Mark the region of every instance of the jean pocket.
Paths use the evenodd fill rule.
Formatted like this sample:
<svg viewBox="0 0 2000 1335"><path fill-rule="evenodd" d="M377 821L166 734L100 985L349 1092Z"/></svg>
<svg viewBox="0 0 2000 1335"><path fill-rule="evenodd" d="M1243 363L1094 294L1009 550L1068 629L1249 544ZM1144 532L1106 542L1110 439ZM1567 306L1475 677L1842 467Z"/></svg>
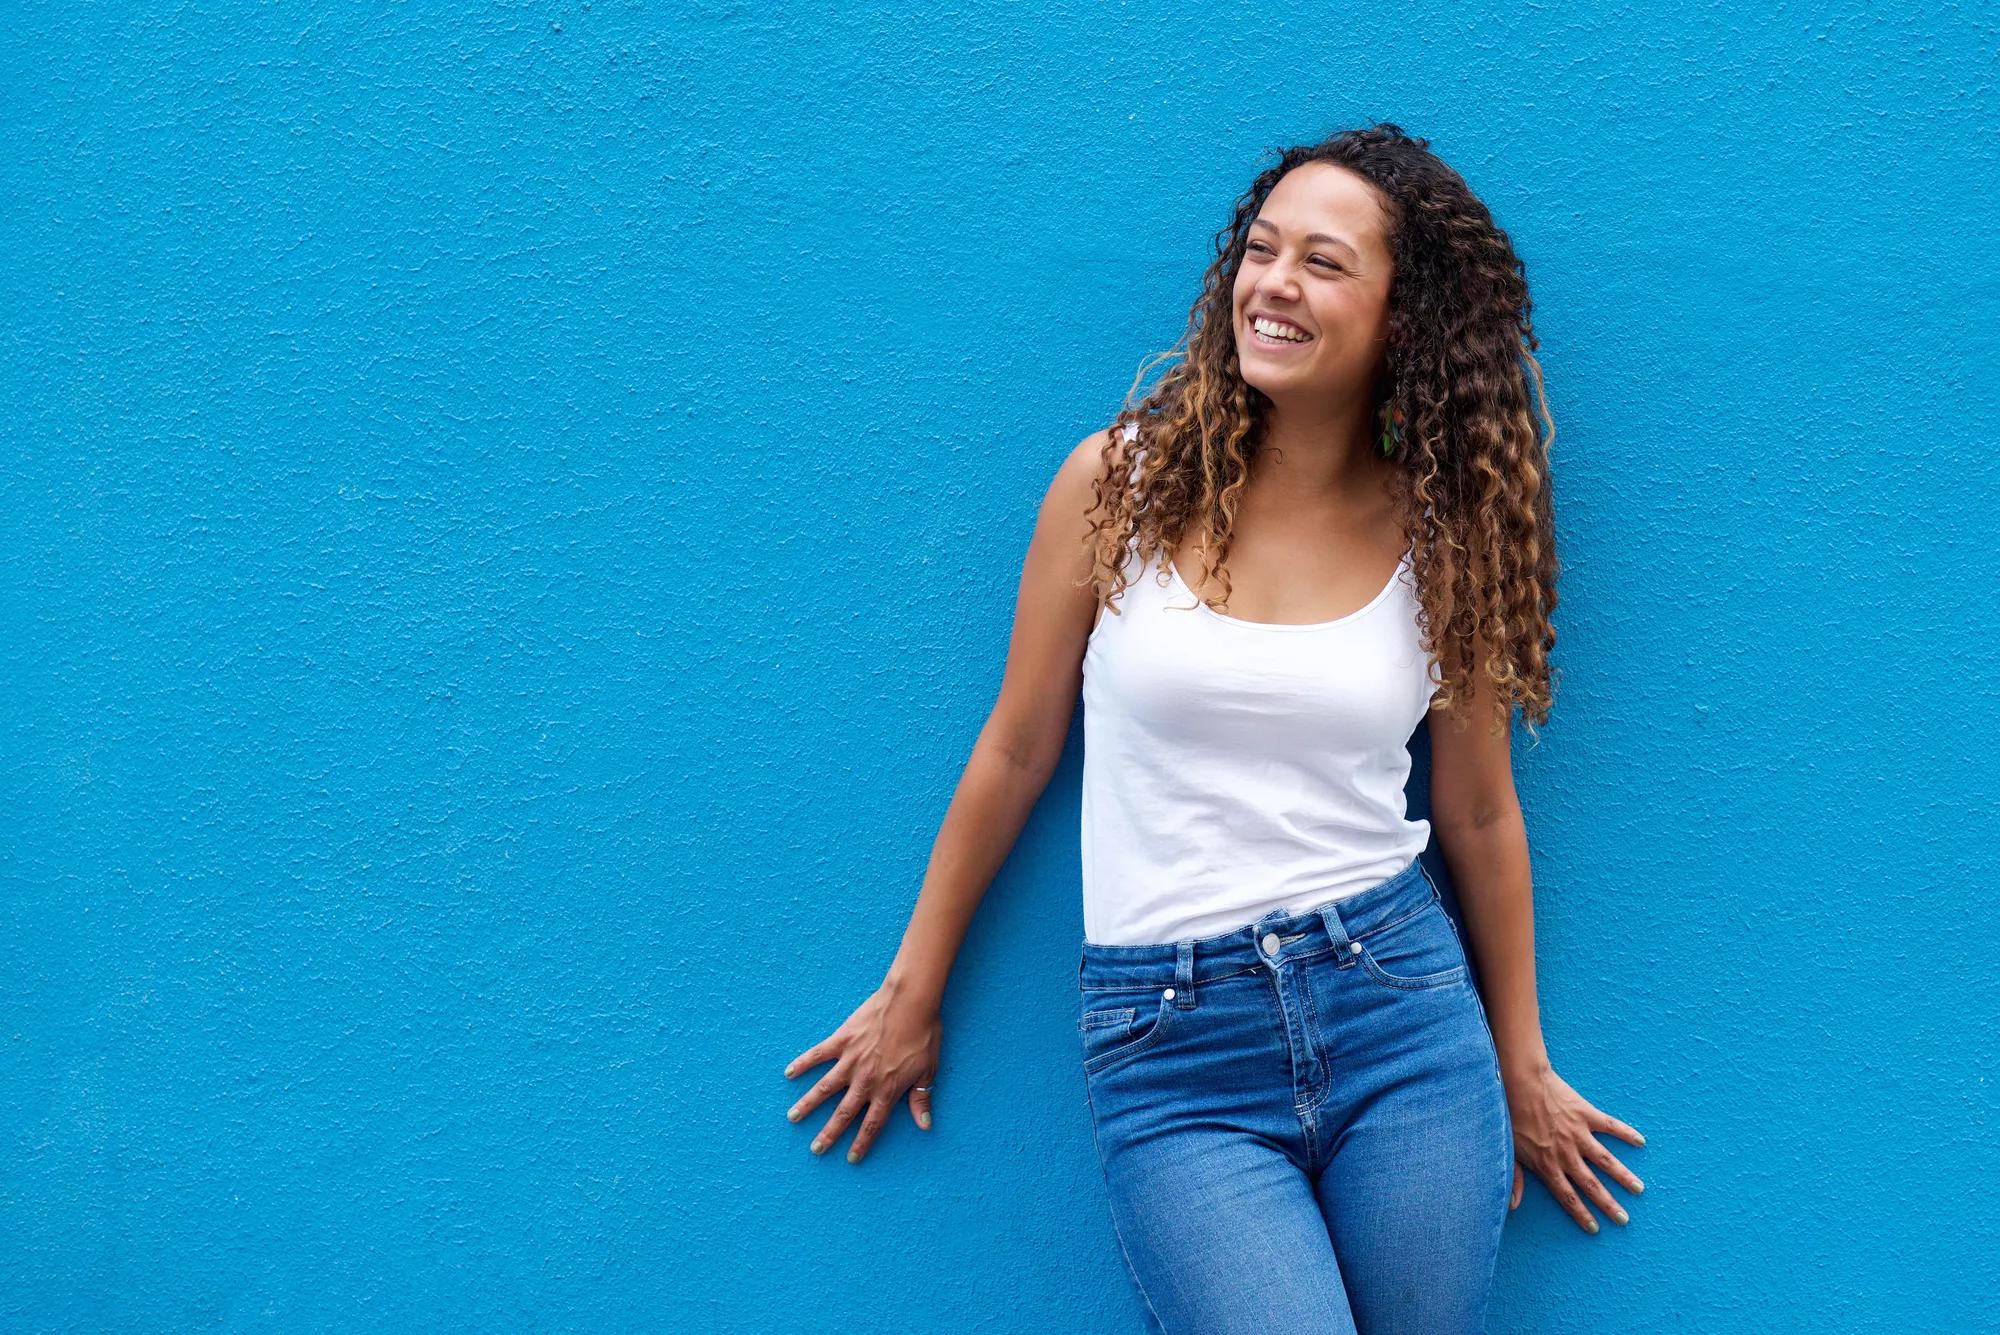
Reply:
<svg viewBox="0 0 2000 1335"><path fill-rule="evenodd" d="M1359 938L1362 962L1369 976L1382 985L1405 990L1423 990L1463 983L1468 973L1466 957L1455 927L1441 903L1435 900L1407 918Z"/></svg>
<svg viewBox="0 0 2000 1335"><path fill-rule="evenodd" d="M1099 992L1085 996L1086 1004L1095 1003L1096 1008L1083 1011L1079 1018L1078 1026L1083 1052L1083 1068L1086 1074L1095 1074L1111 1065L1148 1048L1159 1039L1176 1007L1163 993L1139 994L1147 1000L1130 1005L1103 1005L1106 1000L1116 1002L1118 995Z"/></svg>

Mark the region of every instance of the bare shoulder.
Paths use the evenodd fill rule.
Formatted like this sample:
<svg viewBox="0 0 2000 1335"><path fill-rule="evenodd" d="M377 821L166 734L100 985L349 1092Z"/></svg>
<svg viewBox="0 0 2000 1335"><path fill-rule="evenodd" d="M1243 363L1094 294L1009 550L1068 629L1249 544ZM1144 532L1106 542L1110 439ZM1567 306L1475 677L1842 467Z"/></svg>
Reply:
<svg viewBox="0 0 2000 1335"><path fill-rule="evenodd" d="M1111 433L1098 430L1077 443L1065 455L1050 481L1024 559L1005 672L990 727L1010 754L1032 758L1033 766L1052 768L1061 754L1082 679L1082 664L1097 608L1093 532L1097 483L1117 462L1107 454Z"/></svg>
<svg viewBox="0 0 2000 1335"><path fill-rule="evenodd" d="M1058 601L1094 608L1094 547L1099 513L1095 510L1099 481L1129 466L1122 432L1114 443L1113 431L1106 429L1093 432L1076 443L1062 460L1046 490L1028 557L1028 578L1053 590L1068 590Z"/></svg>
<svg viewBox="0 0 2000 1335"><path fill-rule="evenodd" d="M1132 456L1130 440L1126 434L1108 428L1093 432L1078 442L1064 459L1049 487L1049 501L1072 513L1081 514L1094 503L1098 483L1107 476L1120 476L1127 470Z"/></svg>
<svg viewBox="0 0 2000 1335"><path fill-rule="evenodd" d="M1113 446L1113 432L1107 428L1090 433L1076 444L1065 459L1060 473L1081 474L1081 480L1087 484L1095 481L1107 471L1107 458L1114 460L1124 455L1122 434L1117 444ZM1112 446L1108 456L1106 446Z"/></svg>

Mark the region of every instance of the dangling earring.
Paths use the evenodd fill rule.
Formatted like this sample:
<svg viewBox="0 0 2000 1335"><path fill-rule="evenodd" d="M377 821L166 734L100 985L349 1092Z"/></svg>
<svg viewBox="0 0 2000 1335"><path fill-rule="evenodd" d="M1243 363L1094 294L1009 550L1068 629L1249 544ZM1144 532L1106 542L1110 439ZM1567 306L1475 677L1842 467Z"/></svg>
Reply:
<svg viewBox="0 0 2000 1335"><path fill-rule="evenodd" d="M1402 448L1404 417L1393 393L1384 400L1379 414L1382 425L1380 448L1384 457L1391 457Z"/></svg>
<svg viewBox="0 0 2000 1335"><path fill-rule="evenodd" d="M1383 369L1383 378L1387 388L1377 414L1381 424L1380 449L1384 458L1392 457L1403 448L1404 417L1398 402L1398 386L1396 349L1398 341L1392 333L1388 341Z"/></svg>

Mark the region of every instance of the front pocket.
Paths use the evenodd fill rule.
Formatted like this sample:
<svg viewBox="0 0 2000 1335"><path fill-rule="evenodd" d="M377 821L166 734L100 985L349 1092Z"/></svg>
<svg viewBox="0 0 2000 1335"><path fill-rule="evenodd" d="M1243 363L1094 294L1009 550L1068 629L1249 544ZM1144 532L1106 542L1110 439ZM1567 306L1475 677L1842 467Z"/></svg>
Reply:
<svg viewBox="0 0 2000 1335"><path fill-rule="evenodd" d="M1086 1074L1094 1074L1116 1062L1150 1047L1161 1035L1169 1017L1176 1010L1175 1003L1161 992L1156 1007L1132 1006L1114 1006L1086 1011L1079 1018L1078 1027L1083 1050L1083 1068Z"/></svg>
<svg viewBox="0 0 2000 1335"><path fill-rule="evenodd" d="M1440 903L1434 899L1427 907L1393 925L1361 938L1362 960L1368 974L1378 983L1399 989L1418 990L1450 986L1465 981L1468 972L1465 954L1454 925Z"/></svg>
<svg viewBox="0 0 2000 1335"><path fill-rule="evenodd" d="M1136 1016L1136 1009L1130 1007L1086 1012L1081 1018L1078 1028L1087 1030L1094 1028L1116 1026L1128 1026Z"/></svg>

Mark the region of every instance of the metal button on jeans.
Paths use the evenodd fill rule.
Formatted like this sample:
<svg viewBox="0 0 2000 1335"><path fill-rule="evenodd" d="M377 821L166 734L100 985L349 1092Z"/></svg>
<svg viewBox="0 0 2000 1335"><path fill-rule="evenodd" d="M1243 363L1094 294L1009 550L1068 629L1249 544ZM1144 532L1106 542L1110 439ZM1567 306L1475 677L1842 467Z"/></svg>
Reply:
<svg viewBox="0 0 2000 1335"><path fill-rule="evenodd" d="M1354 941L1350 943L1350 953L1359 954L1363 948L1360 942Z"/></svg>
<svg viewBox="0 0 2000 1335"><path fill-rule="evenodd" d="M1174 988L1170 986L1165 989L1163 995L1165 999L1170 1000L1174 998L1176 994Z"/></svg>
<svg viewBox="0 0 2000 1335"><path fill-rule="evenodd" d="M1266 954L1273 957L1278 955L1281 943L1279 937L1274 933L1268 933L1262 938L1261 945Z"/></svg>

